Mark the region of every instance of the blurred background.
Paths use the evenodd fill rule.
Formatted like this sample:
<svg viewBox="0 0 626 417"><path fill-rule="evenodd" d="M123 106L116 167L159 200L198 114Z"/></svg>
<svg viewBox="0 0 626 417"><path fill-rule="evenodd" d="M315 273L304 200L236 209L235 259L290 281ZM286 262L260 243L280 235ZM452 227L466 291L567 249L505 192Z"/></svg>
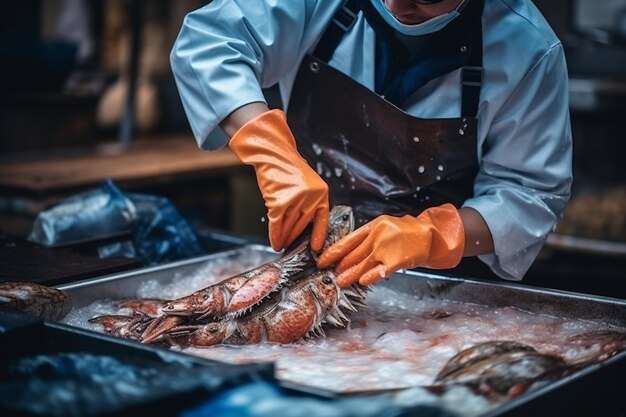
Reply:
<svg viewBox="0 0 626 417"><path fill-rule="evenodd" d="M207 3L195 0L26 0L5 3L0 19L0 221L0 234L5 240L5 250L27 235L37 214L64 198L112 177L122 189L158 194L169 198L202 236L224 236L263 241L266 235L263 204L250 168L240 164L228 150L210 153L200 152L187 124L169 66L169 52L186 13ZM622 126L626 118L626 0L535 0L565 46L570 78L570 99L574 146L574 191L568 210L525 280L529 284L626 297L626 163L626 141ZM275 88L266 91L270 106L280 106Z"/></svg>
<svg viewBox="0 0 626 417"><path fill-rule="evenodd" d="M175 1L106 0L27 0L7 5L0 18L0 92L0 159L4 166L0 172L0 200L2 231L14 235L24 235L30 227L33 215L67 195L111 177L126 189L157 193L169 197L199 227L205 225L263 235L262 203L256 187L249 187L250 171L226 152L208 155L198 149L184 114L169 65L169 53L185 14L207 2L192 0ZM248 214L232 211L232 207L245 207L255 213L254 220ZM231 191L242 187L242 192Z"/></svg>

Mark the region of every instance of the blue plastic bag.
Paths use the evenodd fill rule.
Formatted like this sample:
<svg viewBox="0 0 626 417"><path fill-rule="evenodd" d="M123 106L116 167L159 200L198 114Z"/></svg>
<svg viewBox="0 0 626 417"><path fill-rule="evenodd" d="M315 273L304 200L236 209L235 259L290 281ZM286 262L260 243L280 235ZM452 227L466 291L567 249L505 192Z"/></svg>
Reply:
<svg viewBox="0 0 626 417"><path fill-rule="evenodd" d="M182 258L200 255L204 252L197 236L187 221L171 203L167 198L145 194L135 193L124 194L110 178L100 186L64 200L53 207L40 213L35 221L28 239L33 242L52 247L67 245L102 239L125 232L132 232L132 241L117 242L99 247L98 251L101 258L116 257L139 257L148 265L154 265Z"/></svg>

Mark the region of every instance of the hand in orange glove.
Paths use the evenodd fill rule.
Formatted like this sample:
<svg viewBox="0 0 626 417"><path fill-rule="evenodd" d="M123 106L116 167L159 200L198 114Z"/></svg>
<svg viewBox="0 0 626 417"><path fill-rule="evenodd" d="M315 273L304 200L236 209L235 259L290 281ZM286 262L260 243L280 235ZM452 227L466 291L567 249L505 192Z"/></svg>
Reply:
<svg viewBox="0 0 626 417"><path fill-rule="evenodd" d="M241 127L230 140L229 146L243 163L254 166L258 184L268 210L269 236L271 247L277 251L287 247L301 234L310 222L314 221L310 243L312 250L319 251L322 247L327 231L329 207L328 198L328 186L301 156L297 150L294 138L287 124L284 112L280 110L272 110L258 116Z"/></svg>
<svg viewBox="0 0 626 417"><path fill-rule="evenodd" d="M340 287L346 287L358 281L362 285L369 285L382 279L399 269L423 266L438 269L452 268L460 262L464 249L464 227L457 209L451 204L444 205L427 209L416 217L408 215L397 217L382 215L359 228L333 245L322 253L317 262L318 268L326 268L337 262L336 270L339 275L336 281Z"/></svg>

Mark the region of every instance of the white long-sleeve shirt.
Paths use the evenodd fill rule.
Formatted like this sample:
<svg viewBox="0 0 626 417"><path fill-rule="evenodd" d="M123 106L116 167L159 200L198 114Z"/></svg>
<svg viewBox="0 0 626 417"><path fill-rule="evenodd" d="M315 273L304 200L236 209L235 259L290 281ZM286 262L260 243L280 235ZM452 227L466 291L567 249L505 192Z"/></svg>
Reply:
<svg viewBox="0 0 626 417"><path fill-rule="evenodd" d="M555 227L569 198L572 178L571 163L572 146L568 102L568 77L562 44L530 0L486 0L483 15L483 79L478 114L478 148L479 172L475 180L474 196L462 204L479 212L488 225L494 240L495 253L479 256L501 278L520 280L537 256L547 236ZM182 102L193 132L200 147L207 150L219 149L227 143L225 137L210 134L223 119L236 109L246 104L265 101L262 89L279 83L283 103L287 108L292 87L301 59L313 49L341 2L334 0L281 1L277 0L214 0L209 4L187 15L171 54L171 63ZM338 46L329 64L370 89L374 89L375 33L360 14L357 20ZM460 69L429 82L409 97L403 110L412 115L423 118L448 118L461 116Z"/></svg>

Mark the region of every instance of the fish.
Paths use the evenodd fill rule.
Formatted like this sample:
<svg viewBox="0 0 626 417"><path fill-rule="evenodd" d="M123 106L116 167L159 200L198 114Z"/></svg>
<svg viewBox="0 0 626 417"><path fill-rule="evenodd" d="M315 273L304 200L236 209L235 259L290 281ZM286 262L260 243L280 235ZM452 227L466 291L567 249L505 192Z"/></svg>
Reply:
<svg viewBox="0 0 626 417"><path fill-rule="evenodd" d="M346 302L347 298L340 304L342 293L336 282L336 274L331 270L317 270L302 278L292 285L288 285L272 295L257 308L253 308L250 313L240 316L232 316L226 319L202 325L174 327L165 337L170 345L181 347L193 346L200 347L221 344L240 345L255 344L265 342L287 344L300 339L325 334L322 325L326 322L342 327L348 319L342 308L351 308Z"/></svg>
<svg viewBox="0 0 626 417"><path fill-rule="evenodd" d="M310 334L321 334L321 323L328 323L340 327L349 324L349 313L366 307L365 294L369 289L358 284L345 289L339 289L335 282L335 276L331 269L318 270L315 263L318 255L310 249L310 226L279 258L174 300L167 301L155 299L141 300L126 300L120 305L134 309L134 314L142 313L154 316L137 339L144 343L173 343L177 345L199 343L203 346L219 343L257 343L261 341L291 342ZM329 225L322 251L354 230L354 217L350 206L336 206L329 213ZM120 326L106 326L102 330L120 336L133 335L137 328L137 322L117 316L109 319L120 323ZM106 322L105 318L95 317L92 322ZM327 293L333 287L336 295L330 298ZM277 335L284 334L288 335L282 338Z"/></svg>
<svg viewBox="0 0 626 417"><path fill-rule="evenodd" d="M565 342L583 349L583 354L574 361L574 363L581 364L589 364L603 361L626 349L626 332L608 329L602 329L600 330L590 331L573 335L568 338Z"/></svg>
<svg viewBox="0 0 626 417"><path fill-rule="evenodd" d="M226 315L237 316L252 308L270 294L278 290L293 277L311 267L317 258L317 254L310 249L310 229L307 229L299 239L286 250L284 255L277 259L197 291L187 296L166 303L162 309L164 313L171 315L193 316L201 320L208 317L216 318ZM322 250L330 246L354 229L354 219L351 207L340 205L333 208L329 214L328 230Z"/></svg>
<svg viewBox="0 0 626 417"><path fill-rule="evenodd" d="M9 281L0 282L0 306L10 310L18 311L49 321L60 321L71 311L72 307L71 298L67 292L51 287L29 282Z"/></svg>
<svg viewBox="0 0 626 417"><path fill-rule="evenodd" d="M582 364L571 364L558 355L540 353L531 346L512 341L502 341L496 340L477 344L461 351L449 360L436 377L432 387L437 391L444 390L452 386L462 385L494 402L514 398L526 392L532 388L563 377L581 369Z"/></svg>
<svg viewBox="0 0 626 417"><path fill-rule="evenodd" d="M121 309L130 309L134 313L142 313L152 317L157 317L163 314L163 309L167 304L170 301L156 298L146 298L144 299L135 299L117 300L112 304Z"/></svg>
<svg viewBox="0 0 626 417"><path fill-rule="evenodd" d="M148 314L136 313L132 315L103 315L91 318L87 321L100 326L105 333L132 340L139 341L147 327L152 323L151 317Z"/></svg>

